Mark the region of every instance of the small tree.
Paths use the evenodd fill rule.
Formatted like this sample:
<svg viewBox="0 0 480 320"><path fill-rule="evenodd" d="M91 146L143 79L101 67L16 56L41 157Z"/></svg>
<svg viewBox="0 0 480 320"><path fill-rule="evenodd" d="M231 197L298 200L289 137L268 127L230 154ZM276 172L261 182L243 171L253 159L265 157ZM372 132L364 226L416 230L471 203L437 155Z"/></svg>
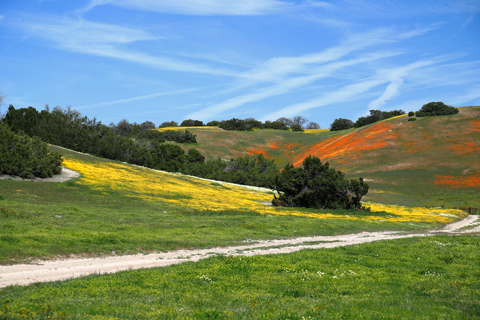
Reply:
<svg viewBox="0 0 480 320"><path fill-rule="evenodd" d="M303 207L323 209L361 209L360 199L368 192L369 186L362 179L346 181L343 173L334 169L330 168L328 162L323 165L319 158L310 156L303 161L303 168L294 168L292 164L287 164L284 170L279 173L275 180L275 188L279 195L279 197L274 196L272 203L277 206L296 207Z"/></svg>
<svg viewBox="0 0 480 320"><path fill-rule="evenodd" d="M320 125L318 123L314 122L309 122L309 123L306 128L307 129L321 129Z"/></svg>
<svg viewBox="0 0 480 320"><path fill-rule="evenodd" d="M354 125L353 121L347 119L339 118L337 120L336 118L332 124L331 123L330 130L332 131L336 131L348 129L349 129L355 126Z"/></svg>
<svg viewBox="0 0 480 320"><path fill-rule="evenodd" d="M282 117L278 119L275 122L283 123L286 127L291 127L294 123L293 124L293 120L290 119L285 117Z"/></svg>
<svg viewBox="0 0 480 320"><path fill-rule="evenodd" d="M1 107L4 103L5 94L4 96L1 90L0 91L0 123L1 123L4 116L4 115L1 111Z"/></svg>
<svg viewBox="0 0 480 320"><path fill-rule="evenodd" d="M431 102L422 106L422 108L414 114L418 117L428 116L445 115L456 114L460 113L458 109L451 106L446 105L442 102Z"/></svg>
<svg viewBox="0 0 480 320"><path fill-rule="evenodd" d="M298 125L302 128L303 128L304 124L308 122L309 121L305 118L301 116L295 116L292 121L293 121L293 124Z"/></svg>
<svg viewBox="0 0 480 320"><path fill-rule="evenodd" d="M167 122L163 122L160 126L159 124L159 128L172 127L177 127L179 126L177 122L175 121L171 121Z"/></svg>
<svg viewBox="0 0 480 320"><path fill-rule="evenodd" d="M303 132L304 130L301 125L297 124L293 124L290 128L292 131L297 132Z"/></svg>
<svg viewBox="0 0 480 320"><path fill-rule="evenodd" d="M199 120L195 120L190 119L182 121L182 122L180 126L183 127L203 126L203 122Z"/></svg>

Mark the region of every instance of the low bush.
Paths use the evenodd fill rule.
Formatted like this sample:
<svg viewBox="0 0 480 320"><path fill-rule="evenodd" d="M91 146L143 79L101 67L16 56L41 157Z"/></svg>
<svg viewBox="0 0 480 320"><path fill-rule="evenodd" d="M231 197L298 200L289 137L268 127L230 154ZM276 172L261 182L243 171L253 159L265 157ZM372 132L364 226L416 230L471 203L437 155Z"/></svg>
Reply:
<svg viewBox="0 0 480 320"><path fill-rule="evenodd" d="M334 120L330 127L330 131L337 131L349 129L353 127L354 127L354 122L348 119L339 118Z"/></svg>
<svg viewBox="0 0 480 320"><path fill-rule="evenodd" d="M416 113L412 111L411 110L408 114L409 117L413 117L415 114Z"/></svg>
<svg viewBox="0 0 480 320"><path fill-rule="evenodd" d="M304 130L301 125L297 124L295 124L290 127L292 131L297 132L303 132Z"/></svg>
<svg viewBox="0 0 480 320"><path fill-rule="evenodd" d="M31 138L21 132L18 134L13 133L5 124L0 124L0 174L5 174L15 176L19 176L23 178L32 178L36 177L45 178L50 177L61 172L61 167L62 159L59 153L49 151L46 144L37 137Z"/></svg>
<svg viewBox="0 0 480 320"><path fill-rule="evenodd" d="M414 121L418 120L414 117L410 118L409 117L407 121Z"/></svg>
<svg viewBox="0 0 480 320"><path fill-rule="evenodd" d="M302 207L322 209L361 209L360 199L368 192L369 186L361 179L348 181L344 178L344 174L341 172L329 167L328 162L323 165L319 158L310 156L303 161L303 168L295 168L290 163L276 176L274 189L278 192L279 197L274 196L272 203L277 206L296 207Z"/></svg>
<svg viewBox="0 0 480 320"><path fill-rule="evenodd" d="M405 114L406 113L402 110L383 111L379 110L370 110L370 115L365 117L361 117L355 122L354 127L358 128L363 126L377 122L383 120L397 116Z"/></svg>
<svg viewBox="0 0 480 320"><path fill-rule="evenodd" d="M458 109L453 107L453 106L446 105L442 102L431 102L422 106L422 107L419 111L415 112L415 113L417 117L432 116L445 115L456 114L460 113Z"/></svg>

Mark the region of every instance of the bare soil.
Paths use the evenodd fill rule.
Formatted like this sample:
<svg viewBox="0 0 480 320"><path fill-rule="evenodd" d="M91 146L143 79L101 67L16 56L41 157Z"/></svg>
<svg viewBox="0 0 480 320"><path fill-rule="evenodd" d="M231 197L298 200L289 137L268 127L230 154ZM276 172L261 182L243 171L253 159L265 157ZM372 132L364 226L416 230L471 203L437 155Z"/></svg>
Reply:
<svg viewBox="0 0 480 320"><path fill-rule="evenodd" d="M167 266L188 261L197 261L215 255L246 256L289 253L304 249L311 249L330 248L385 240L414 237L422 237L440 234L456 235L461 234L480 234L480 216L470 215L464 219L448 225L442 229L428 231L423 233L387 232L365 232L354 234L331 236L304 237L291 239L263 241L246 241L245 245L228 247L219 247L207 249L187 250L181 250L162 253L129 255L123 256L111 256L98 258L37 261L32 263L8 266L0 266L0 288L12 285L26 285L37 282L54 281L80 277L92 274L103 274L135 269Z"/></svg>
<svg viewBox="0 0 480 320"><path fill-rule="evenodd" d="M13 176L5 175L0 176L0 179L6 180L23 181L49 182L58 182L62 183L71 179L80 177L81 174L75 171L65 168L62 167L62 170L60 174L54 175L52 177L48 178L40 178L36 177L33 179L25 179L17 176Z"/></svg>

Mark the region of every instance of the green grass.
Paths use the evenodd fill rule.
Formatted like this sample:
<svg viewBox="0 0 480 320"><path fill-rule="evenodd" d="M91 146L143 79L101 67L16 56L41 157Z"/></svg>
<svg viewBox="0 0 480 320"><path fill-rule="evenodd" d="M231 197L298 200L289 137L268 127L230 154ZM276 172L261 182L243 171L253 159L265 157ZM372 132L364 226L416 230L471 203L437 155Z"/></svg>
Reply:
<svg viewBox="0 0 480 320"><path fill-rule="evenodd" d="M116 191L100 192L74 182L60 183L50 183L14 181L0 181L0 192L4 198L0 203L0 264L10 264L36 258L48 258L60 255L81 254L91 255L108 254L113 251L119 254L142 252L164 251L187 248L202 248L238 244L247 239L263 239L286 238L296 236L344 234L363 231L390 230L415 230L434 227L428 223L415 226L405 223L381 223L328 219L318 219L290 216L265 216L255 212L194 210L161 202L146 201L128 196ZM307 212L331 212L339 216L361 214L357 212L341 210L303 210ZM385 213L375 213L380 216Z"/></svg>
<svg viewBox="0 0 480 320"><path fill-rule="evenodd" d="M40 318L42 307L64 314L66 319L295 319L475 319L480 318L480 256L478 252L480 241L479 236L436 236L386 241L331 249L303 250L292 254L244 257L217 256L196 262L189 262L173 266L124 272L108 275L94 275L79 279L35 284L24 287L13 286L0 290L1 319L18 319L28 311L36 314L35 318Z"/></svg>

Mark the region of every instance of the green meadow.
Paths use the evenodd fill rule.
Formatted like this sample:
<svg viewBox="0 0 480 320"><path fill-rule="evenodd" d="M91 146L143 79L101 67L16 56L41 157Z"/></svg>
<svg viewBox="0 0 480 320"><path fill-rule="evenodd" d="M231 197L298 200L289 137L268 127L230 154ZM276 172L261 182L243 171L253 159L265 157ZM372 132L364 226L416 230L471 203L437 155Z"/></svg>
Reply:
<svg viewBox="0 0 480 320"><path fill-rule="evenodd" d="M199 261L166 267L123 272L107 275L93 275L82 278L48 283L39 283L24 287L12 286L1 291L2 303L0 319L20 319L26 316L36 319L109 319L472 319L480 318L480 256L478 250L480 244L478 236L437 236L422 238L414 238L319 250L305 250L290 254L247 257L218 256Z"/></svg>
<svg viewBox="0 0 480 320"><path fill-rule="evenodd" d="M478 234L457 236L444 235L377 242L331 249L305 250L289 254L248 257L217 256L199 261L166 267L123 272L107 275L93 275L70 280L0 288L0 319L323 319L478 319L480 315L480 239ZM62 183L0 180L0 265L8 265L69 256L91 257L115 254L143 253L244 244L244 240L285 239L301 236L333 235L386 230L415 232L442 227L440 223L348 220L345 216L363 216L366 212L300 209L304 213L331 213L335 218L323 219L295 216L274 216L246 210L200 210L164 200L148 201L140 192L135 196L120 189L96 188L82 183L81 177ZM363 177L369 180L370 190L364 200L379 203L412 206L480 206L479 187L458 187L458 183L474 181L480 171L478 159L480 107L462 108L459 115L425 118L407 124L406 117L387 120L393 127L388 135L376 138L369 143L385 143L384 148L356 150L359 138L345 140L349 151L324 158L335 168L344 171L349 178ZM194 130L199 141L194 147L212 158L226 158L263 151L281 167L322 142L362 130L370 127L341 132L302 133L273 130L258 130L251 132L225 132L217 130ZM91 164L103 164L106 160L51 146L67 159L76 159ZM374 212L367 215L386 216L387 212ZM213 183L221 191L222 185Z"/></svg>

